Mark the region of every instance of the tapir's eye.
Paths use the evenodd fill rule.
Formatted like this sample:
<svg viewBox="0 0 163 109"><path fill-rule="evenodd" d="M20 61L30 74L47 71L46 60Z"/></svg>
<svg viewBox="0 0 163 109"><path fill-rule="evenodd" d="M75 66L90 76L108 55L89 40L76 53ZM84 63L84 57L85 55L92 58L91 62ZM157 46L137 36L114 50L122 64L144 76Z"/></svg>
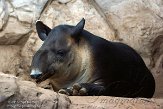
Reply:
<svg viewBox="0 0 163 109"><path fill-rule="evenodd" d="M64 56L66 53L66 51L64 50L57 50L56 54L60 56Z"/></svg>

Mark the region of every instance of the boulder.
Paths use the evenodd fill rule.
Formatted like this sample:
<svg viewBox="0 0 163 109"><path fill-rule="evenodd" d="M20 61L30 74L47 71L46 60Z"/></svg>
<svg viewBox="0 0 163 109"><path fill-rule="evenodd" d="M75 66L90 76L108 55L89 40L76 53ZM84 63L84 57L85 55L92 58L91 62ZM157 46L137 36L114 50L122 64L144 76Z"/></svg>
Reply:
<svg viewBox="0 0 163 109"><path fill-rule="evenodd" d="M15 0L9 1L5 0L1 0L0 3L0 32L1 30L0 37L0 45L12 45L25 44L29 36L32 31L32 26L33 22L34 22L39 18L42 11L47 2L47 0L36 1L36 0L32 1L34 0Z"/></svg>
<svg viewBox="0 0 163 109"><path fill-rule="evenodd" d="M69 107L70 103L70 101L68 97L67 96L58 94L53 91L41 88L36 86L36 84L30 81L24 81L20 80L16 77L8 74L0 73L0 109L58 109L65 109Z"/></svg>
<svg viewBox="0 0 163 109"><path fill-rule="evenodd" d="M19 54L20 54L20 47L16 45L10 45L6 46L4 45L0 45L0 64L1 62L0 67L0 71L13 74L16 75L17 68L20 66L20 62L21 62Z"/></svg>
<svg viewBox="0 0 163 109"><path fill-rule="evenodd" d="M94 6L87 1L85 0L55 0L57 1L52 1L51 4L49 4L42 14L40 18L41 22L42 21L50 27L52 28L53 27L62 24L76 25L82 18L84 18L86 19L86 23L85 28L86 30L90 31L95 34L110 40L114 39L114 31L112 31L110 27L109 27L107 23L94 7ZM64 2L67 2L65 5Z"/></svg>

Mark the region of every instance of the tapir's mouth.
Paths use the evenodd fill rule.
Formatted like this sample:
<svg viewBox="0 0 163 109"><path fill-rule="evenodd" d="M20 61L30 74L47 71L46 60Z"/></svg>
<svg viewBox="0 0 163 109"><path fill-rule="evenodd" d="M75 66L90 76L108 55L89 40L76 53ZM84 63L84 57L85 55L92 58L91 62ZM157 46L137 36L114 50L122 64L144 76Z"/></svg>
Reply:
<svg viewBox="0 0 163 109"><path fill-rule="evenodd" d="M46 80L55 74L56 73L45 73L42 75L37 79L36 78L36 83L41 83L41 82Z"/></svg>
<svg viewBox="0 0 163 109"><path fill-rule="evenodd" d="M36 68L33 68L31 71L31 75L30 73L31 78L36 80L36 83L39 83L46 80L55 74L56 71L55 70L51 70L46 72L43 72Z"/></svg>

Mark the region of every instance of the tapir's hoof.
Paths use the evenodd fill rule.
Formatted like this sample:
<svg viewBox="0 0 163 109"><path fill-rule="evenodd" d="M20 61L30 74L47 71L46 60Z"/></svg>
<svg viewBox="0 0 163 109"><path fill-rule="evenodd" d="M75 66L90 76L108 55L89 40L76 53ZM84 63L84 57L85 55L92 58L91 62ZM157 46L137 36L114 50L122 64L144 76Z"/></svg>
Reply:
<svg viewBox="0 0 163 109"><path fill-rule="evenodd" d="M69 95L69 94L65 89L61 89L57 92L61 94Z"/></svg>
<svg viewBox="0 0 163 109"><path fill-rule="evenodd" d="M73 94L71 95L78 95L82 96L87 95L87 89L83 87L78 83L75 83L73 86ZM75 91L75 92L74 93L74 91Z"/></svg>
<svg viewBox="0 0 163 109"><path fill-rule="evenodd" d="M61 89L57 92L59 93L68 95L73 96L83 96L87 95L87 89L83 87L78 83L76 83L70 88L65 89Z"/></svg>

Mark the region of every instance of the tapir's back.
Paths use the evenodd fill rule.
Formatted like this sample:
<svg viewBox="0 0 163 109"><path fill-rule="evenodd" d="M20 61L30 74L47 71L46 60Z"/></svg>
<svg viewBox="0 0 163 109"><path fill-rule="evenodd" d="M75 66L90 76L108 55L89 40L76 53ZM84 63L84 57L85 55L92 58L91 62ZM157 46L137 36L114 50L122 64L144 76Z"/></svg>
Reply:
<svg viewBox="0 0 163 109"><path fill-rule="evenodd" d="M155 83L154 79L152 75L146 66L144 62L138 53L133 49L127 45L122 43L116 42L112 42L106 41L106 40L96 36L94 36L93 39L88 38L90 42L90 46L92 47L92 55L94 59L94 65L95 69L94 71L95 75L98 75L99 77L104 83L107 90L105 94L106 95L116 96L135 97L152 97L154 93L155 89Z"/></svg>

